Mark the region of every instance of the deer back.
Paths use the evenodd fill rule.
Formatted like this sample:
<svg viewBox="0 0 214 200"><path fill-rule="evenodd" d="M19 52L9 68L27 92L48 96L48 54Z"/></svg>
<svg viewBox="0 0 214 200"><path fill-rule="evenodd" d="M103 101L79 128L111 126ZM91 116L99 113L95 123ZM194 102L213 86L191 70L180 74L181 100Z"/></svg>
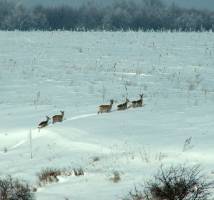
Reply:
<svg viewBox="0 0 214 200"><path fill-rule="evenodd" d="M63 111L61 115L56 115L52 117L53 123L58 122L62 122L63 120L64 113Z"/></svg>
<svg viewBox="0 0 214 200"><path fill-rule="evenodd" d="M127 109L127 105L129 101L128 98L125 103L121 104L120 103L117 107L118 110L123 110Z"/></svg>
<svg viewBox="0 0 214 200"><path fill-rule="evenodd" d="M106 112L110 112L112 108L112 106L114 102L113 100L110 100L110 105L100 105L99 108L98 114L101 113Z"/></svg>
<svg viewBox="0 0 214 200"><path fill-rule="evenodd" d="M112 106L113 105L101 105L99 108L100 111L103 112L109 112L111 110Z"/></svg>
<svg viewBox="0 0 214 200"><path fill-rule="evenodd" d="M132 102L132 107L141 107L143 104L143 95L140 95L141 98L139 100L133 101Z"/></svg>

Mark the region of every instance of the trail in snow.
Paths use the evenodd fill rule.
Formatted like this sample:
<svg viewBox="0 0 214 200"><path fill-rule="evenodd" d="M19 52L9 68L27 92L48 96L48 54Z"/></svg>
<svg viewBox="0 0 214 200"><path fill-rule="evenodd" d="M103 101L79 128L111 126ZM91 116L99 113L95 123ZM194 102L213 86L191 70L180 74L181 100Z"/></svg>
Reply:
<svg viewBox="0 0 214 200"><path fill-rule="evenodd" d="M97 115L97 113L92 113L90 114L85 114L72 117L71 118L67 118L66 121L71 121L84 118L92 117Z"/></svg>
<svg viewBox="0 0 214 200"><path fill-rule="evenodd" d="M22 140L8 149L12 150L15 149L20 146L26 143L28 141L24 140Z"/></svg>
<svg viewBox="0 0 214 200"><path fill-rule="evenodd" d="M91 113L89 114L85 114L74 116L75 117L66 118L65 121L72 121L80 119L88 118L91 117L99 115L96 113ZM42 131L42 128L39 132L37 128L33 128L35 129L31 129L32 136L32 140L38 138L38 137L42 137L43 134L44 136L44 131L42 134L38 134ZM12 150L17 148L30 141L27 139L23 140L21 140L9 148L10 149ZM49 124L49 127L55 126L53 124ZM115 109L110 112L116 112L117 110ZM49 128L47 127L43 128L45 129ZM111 113L106 113L109 114ZM102 115L104 114L99 114Z"/></svg>
<svg viewBox="0 0 214 200"><path fill-rule="evenodd" d="M138 75L141 76L153 76L149 74L148 74L133 72L112 72L112 73L120 75L134 76Z"/></svg>
<svg viewBox="0 0 214 200"><path fill-rule="evenodd" d="M72 117L66 119L66 121L71 121L84 118L92 117L97 115L97 113L90 113L92 114L87 114L79 115ZM28 142L30 141L26 139L25 140L21 140L9 148L11 150L15 149L19 147ZM43 130L41 129L38 133L38 131L37 129L33 129L31 130L32 134L32 139L39 138L37 137L42 137L42 134L38 135L38 134L39 133ZM50 124L49 127L52 126L54 125ZM46 130L48 127L45 127ZM36 132L36 136L35 134Z"/></svg>
<svg viewBox="0 0 214 200"><path fill-rule="evenodd" d="M26 131L26 138L28 139L23 139L18 142L10 147L8 148L11 150L17 149L19 147L29 142L30 138L29 140L29 132ZM37 128L33 128L35 129L31 129L32 139L32 140L43 136L44 134L44 132L40 134L40 133Z"/></svg>

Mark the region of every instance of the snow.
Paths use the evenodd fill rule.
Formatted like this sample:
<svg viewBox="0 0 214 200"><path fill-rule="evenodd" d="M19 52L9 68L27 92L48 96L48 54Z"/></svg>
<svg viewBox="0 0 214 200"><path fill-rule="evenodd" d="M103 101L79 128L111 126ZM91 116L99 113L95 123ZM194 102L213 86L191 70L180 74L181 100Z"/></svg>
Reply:
<svg viewBox="0 0 214 200"><path fill-rule="evenodd" d="M0 177L8 174L28 181L33 185L37 185L37 173L46 167L61 168L84 168L85 176L78 176L60 177L60 182L40 187L36 193L37 200L82 199L93 200L98 199L107 200L120 199L136 186L149 179L157 170L161 164L167 165L180 163L188 165L201 164L203 171L210 180L214 180L214 159L213 155L214 129L214 37L213 33L192 33L114 32L19 32L0 32L0 111L1 115L0 130ZM136 100L143 92L145 106L141 108L130 108L125 111L117 111L115 105L125 101L126 96L131 100ZM65 119L62 123L50 124L39 132L37 128L38 124L49 116L60 114L60 110L65 110ZM99 105L109 103L110 99L114 99L116 103L113 107L112 112L104 114L97 114ZM109 180L114 171L119 171L122 180L116 184ZM29 133L31 129L32 135L32 147L33 159L30 159L30 148ZM185 141L191 137L191 141L184 150ZM93 157L99 157L99 161L93 162Z"/></svg>

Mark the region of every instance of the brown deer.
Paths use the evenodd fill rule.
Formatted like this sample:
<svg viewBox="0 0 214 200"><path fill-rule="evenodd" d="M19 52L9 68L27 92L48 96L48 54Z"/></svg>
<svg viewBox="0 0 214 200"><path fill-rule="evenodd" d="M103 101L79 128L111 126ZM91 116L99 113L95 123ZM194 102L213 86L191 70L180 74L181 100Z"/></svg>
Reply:
<svg viewBox="0 0 214 200"><path fill-rule="evenodd" d="M50 119L50 117L46 116L47 120L46 118L46 121L41 121L43 122L39 123L38 127L39 131L40 129L45 127L48 126L48 123Z"/></svg>
<svg viewBox="0 0 214 200"><path fill-rule="evenodd" d="M126 102L121 104L117 105L117 109L118 111L122 110L126 110L128 108L127 104L128 105L129 100L130 99L126 98Z"/></svg>
<svg viewBox="0 0 214 200"><path fill-rule="evenodd" d="M112 106L114 102L113 100L110 100L110 104L108 105L100 105L99 108L98 114L101 113L106 112L106 113L111 111L112 107Z"/></svg>
<svg viewBox="0 0 214 200"><path fill-rule="evenodd" d="M143 105L143 94L140 94L140 99L135 101L130 102L132 103L132 107L134 108L138 107L142 107Z"/></svg>
<svg viewBox="0 0 214 200"><path fill-rule="evenodd" d="M64 111L60 111L61 113L61 115L56 115L52 117L52 122L53 124L57 122L62 122L63 120L64 115Z"/></svg>

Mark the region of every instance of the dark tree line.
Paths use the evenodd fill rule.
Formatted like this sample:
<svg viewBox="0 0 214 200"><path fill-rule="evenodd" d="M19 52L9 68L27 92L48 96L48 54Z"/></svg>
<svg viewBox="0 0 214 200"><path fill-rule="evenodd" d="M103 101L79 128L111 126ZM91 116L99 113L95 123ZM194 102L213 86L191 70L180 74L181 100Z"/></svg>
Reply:
<svg viewBox="0 0 214 200"><path fill-rule="evenodd" d="M69 6L49 7L38 6L33 8L27 8L22 5L17 5L6 0L0 0L0 29L3 30L77 30L81 31L88 30L135 30L133 31L142 30L155 30L153 31L166 30L195 31L214 30L214 12L202 10L188 9L180 8L175 5L166 6L159 0L142 0L138 3L134 3L133 1L120 1L110 6L102 7L97 7L92 4L86 4L78 8Z"/></svg>

